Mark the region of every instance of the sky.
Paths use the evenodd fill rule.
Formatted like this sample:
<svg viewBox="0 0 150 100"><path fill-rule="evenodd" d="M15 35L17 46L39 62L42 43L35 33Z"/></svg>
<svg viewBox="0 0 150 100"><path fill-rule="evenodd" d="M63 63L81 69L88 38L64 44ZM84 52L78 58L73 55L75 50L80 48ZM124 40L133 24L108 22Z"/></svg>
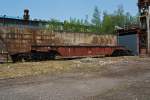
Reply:
<svg viewBox="0 0 150 100"><path fill-rule="evenodd" d="M92 16L94 8L96 5L102 11L106 11L110 13L111 13L115 10L116 10L119 5L123 5L124 9L126 12L130 12L132 15L136 15L138 11L137 5L137 1L139 0L1 0L0 7L0 15L15 16L13 17L18 16L22 17L23 15L23 10L27 8L28 9L30 10L30 17L33 19L43 19L48 20L52 18L54 18L62 21L65 20L69 19L70 17L74 18L85 19L86 14L87 15L90 17Z"/></svg>

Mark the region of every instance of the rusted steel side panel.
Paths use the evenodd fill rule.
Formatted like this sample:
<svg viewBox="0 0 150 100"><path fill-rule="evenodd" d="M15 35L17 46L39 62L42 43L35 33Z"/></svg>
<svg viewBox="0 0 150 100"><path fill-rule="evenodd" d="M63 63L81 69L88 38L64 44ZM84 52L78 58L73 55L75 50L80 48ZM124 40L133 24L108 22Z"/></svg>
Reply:
<svg viewBox="0 0 150 100"><path fill-rule="evenodd" d="M34 50L42 52L48 52L55 51L59 53L61 55L59 56L66 57L75 57L90 56L97 56L102 55L107 56L105 55L110 55L112 54L114 50L119 49L124 49L119 47L103 46L43 46L45 47L41 46L36 46L38 47L33 47L33 51Z"/></svg>
<svg viewBox="0 0 150 100"><path fill-rule="evenodd" d="M63 57L69 57L73 56L71 57L78 56L92 56L105 55L103 56L107 55L111 55L115 49L116 48L106 47L94 47L90 46L92 47L62 47L57 50L61 55Z"/></svg>
<svg viewBox="0 0 150 100"><path fill-rule="evenodd" d="M104 54L107 55L111 55L114 49L112 48L107 48L109 47L103 49L105 49L104 52L105 50Z"/></svg>
<svg viewBox="0 0 150 100"><path fill-rule="evenodd" d="M13 27L0 27L0 36L3 42L6 46L7 51L10 55L22 53L26 52L30 52L31 51L32 39L32 33L31 33L27 31L29 30L25 29L20 28L20 29Z"/></svg>
<svg viewBox="0 0 150 100"><path fill-rule="evenodd" d="M8 51L10 55L13 55L21 53L31 53L32 50L35 51L45 52L56 51L63 57L82 56L86 56L105 55L109 55L111 54L113 49L107 45L113 45L115 45L115 41L111 44L111 41L107 41L110 39L114 40L116 38L113 36L100 36L88 34L80 33L77 34L77 36L73 37L73 33L56 33L45 30L39 29L33 29L22 27L23 28L13 27L0 27L0 31L3 31L1 35L5 41L6 46ZM96 46L98 45L105 45L107 46ZM32 47L33 45L37 46L37 47ZM95 39L96 36L96 41L92 41ZM44 46L46 45L52 45L50 46ZM38 46L39 45L43 47L38 47ZM75 38L76 40L76 41L74 40Z"/></svg>

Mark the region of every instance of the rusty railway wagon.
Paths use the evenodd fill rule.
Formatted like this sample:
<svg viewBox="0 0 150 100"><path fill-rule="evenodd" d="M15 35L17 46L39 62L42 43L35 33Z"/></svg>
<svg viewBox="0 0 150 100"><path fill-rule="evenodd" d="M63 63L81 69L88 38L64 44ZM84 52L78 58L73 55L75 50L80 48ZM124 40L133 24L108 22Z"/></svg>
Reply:
<svg viewBox="0 0 150 100"><path fill-rule="evenodd" d="M75 28L79 29L79 27L75 25L69 24L73 27L67 27L67 23L57 23L53 23L53 21L50 25L49 22L45 21L30 20L29 17L29 10L25 9L23 19L13 18L9 18L6 16L0 16L0 58L4 53L4 55L8 54L10 58L11 58L13 62L22 61L44 60L55 59L56 57L65 58L70 58L85 57L89 56L92 57L105 56L126 55L130 52L129 51L123 47L119 46L117 46L116 40L117 40L115 36L105 36L107 35L102 36L94 34L89 34L94 32L90 32L91 28L96 29L92 26L80 26L80 28L81 32L75 32L74 30ZM49 24L48 29L45 27ZM70 31L71 28L74 31ZM49 30L49 28L51 29L53 30Z"/></svg>
<svg viewBox="0 0 150 100"><path fill-rule="evenodd" d="M32 28L26 27L28 28L22 27L24 28L20 27L9 26L1 26L0 29L0 39L2 47L0 48L4 49L0 51L4 51L9 53L8 54L11 58L13 62L22 61L31 61L36 60L34 61L43 60L55 59L55 57L66 58L72 58L85 57L89 56L90 57L107 56L118 55L118 53L123 54L127 54L128 49L127 51L124 47L118 46L109 46L94 44L96 45L90 44L80 44L76 45L60 43L62 42L58 41L58 38L54 38L54 34L56 33L53 33L44 29L36 28Z"/></svg>

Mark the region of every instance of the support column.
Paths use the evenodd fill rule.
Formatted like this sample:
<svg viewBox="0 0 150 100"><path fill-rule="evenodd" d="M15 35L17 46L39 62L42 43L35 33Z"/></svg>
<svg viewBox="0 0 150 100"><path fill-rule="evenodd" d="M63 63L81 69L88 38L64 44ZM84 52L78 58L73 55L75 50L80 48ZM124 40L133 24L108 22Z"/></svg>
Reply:
<svg viewBox="0 0 150 100"><path fill-rule="evenodd" d="M147 42L148 44L147 43L148 47L147 45L148 49L148 53L150 56L150 5L149 8L148 14L146 20L147 18Z"/></svg>

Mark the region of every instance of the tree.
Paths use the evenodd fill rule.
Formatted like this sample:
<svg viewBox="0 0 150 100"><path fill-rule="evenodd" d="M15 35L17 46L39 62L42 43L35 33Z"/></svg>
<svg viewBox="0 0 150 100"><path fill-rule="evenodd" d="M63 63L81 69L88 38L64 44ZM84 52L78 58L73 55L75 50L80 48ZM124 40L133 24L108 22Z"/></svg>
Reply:
<svg viewBox="0 0 150 100"><path fill-rule="evenodd" d="M131 24L130 20L131 22L131 17L132 17L128 11L125 16L125 23L126 25L130 25Z"/></svg>
<svg viewBox="0 0 150 100"><path fill-rule="evenodd" d="M125 20L124 9L122 5L119 5L118 8L114 13L114 18L113 16L115 25L116 26L124 27L125 23Z"/></svg>
<svg viewBox="0 0 150 100"><path fill-rule="evenodd" d="M139 23L138 16L139 15L134 16L129 13L130 12L125 12L123 6L121 5L119 5L117 9L112 13L107 13L107 11L104 11L103 14L103 18L101 17L101 13L98 8L99 7L95 6L92 19L91 18L91 22L89 22L89 16L87 15L86 14L85 19L81 19L73 18L70 17L70 20L67 20L63 22L58 21L60 20L52 19L50 20L49 29L53 31L57 31L59 30L67 32L85 32L94 33L101 34L99 33L108 34L114 34L115 26L122 27L124 27L126 25L134 25Z"/></svg>
<svg viewBox="0 0 150 100"><path fill-rule="evenodd" d="M85 25L89 25L90 24L88 20L89 20L89 16L87 14L85 17L84 23Z"/></svg>
<svg viewBox="0 0 150 100"><path fill-rule="evenodd" d="M103 34L113 34L114 32L114 26L112 16L113 15L107 14L106 10L104 13L103 11L103 19L102 26L101 30Z"/></svg>
<svg viewBox="0 0 150 100"><path fill-rule="evenodd" d="M92 29L92 32L99 34L101 31L101 19L100 12L97 6L95 6L95 7L92 20L91 19L92 25L94 25L95 28Z"/></svg>
<svg viewBox="0 0 150 100"><path fill-rule="evenodd" d="M130 21L131 23L129 24L137 25L139 22L138 15L134 15L136 16L131 16L131 20Z"/></svg>
<svg viewBox="0 0 150 100"><path fill-rule="evenodd" d="M101 25L101 17L100 19L101 15L100 17L100 12L97 6L95 6L95 7L92 20L91 19L92 24L98 27L102 26Z"/></svg>

